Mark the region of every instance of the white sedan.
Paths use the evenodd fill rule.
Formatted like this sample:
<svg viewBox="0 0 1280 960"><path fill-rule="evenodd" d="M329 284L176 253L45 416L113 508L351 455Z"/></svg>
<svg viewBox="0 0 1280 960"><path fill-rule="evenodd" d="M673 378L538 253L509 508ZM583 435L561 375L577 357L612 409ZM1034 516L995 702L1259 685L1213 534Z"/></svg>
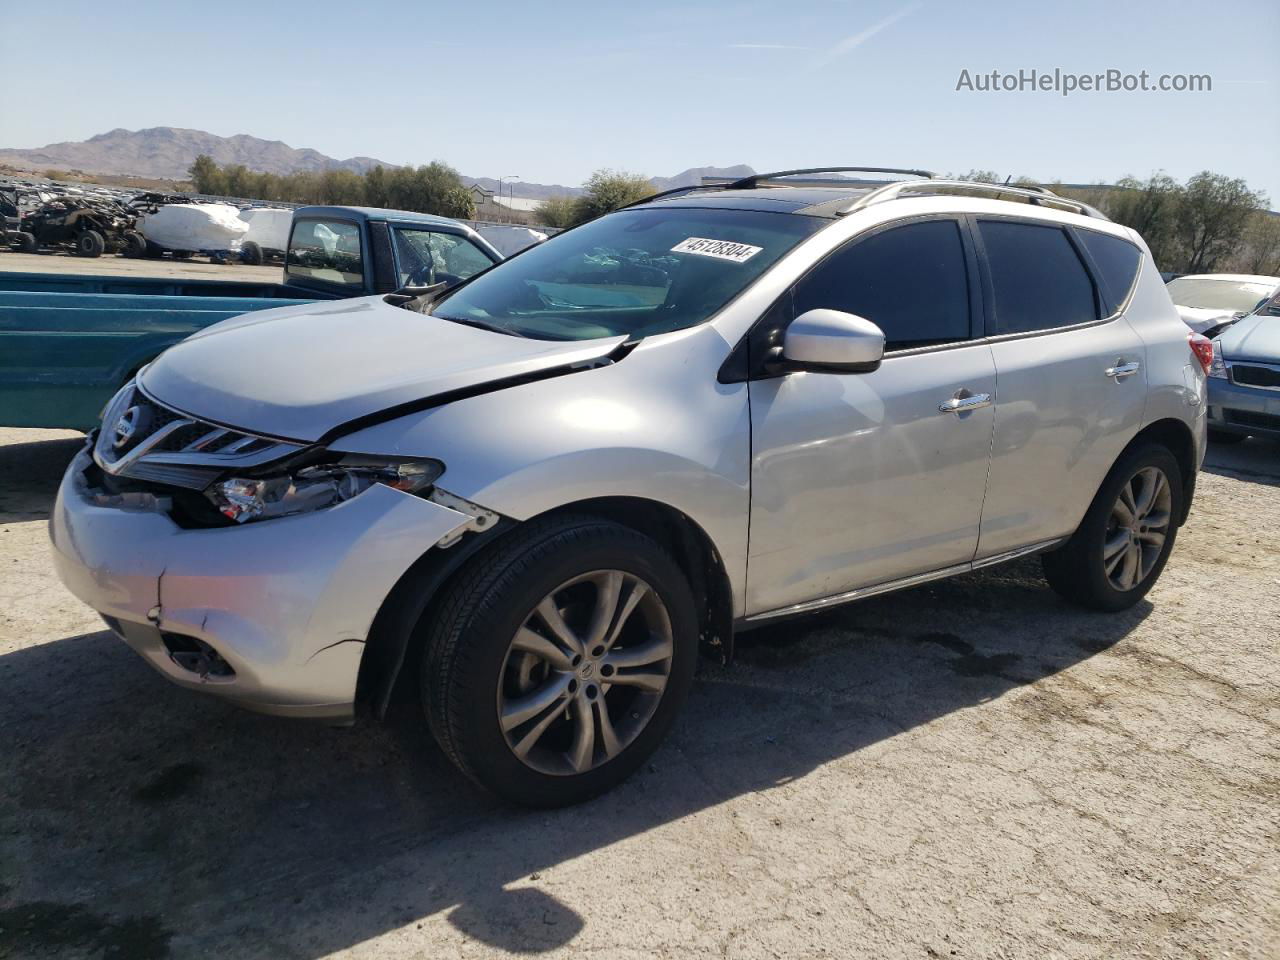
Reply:
<svg viewBox="0 0 1280 960"><path fill-rule="evenodd" d="M1195 332L1199 333L1254 312L1260 305L1280 293L1280 277L1237 274L1204 274L1182 276L1170 281L1166 286L1171 298L1184 322Z"/></svg>

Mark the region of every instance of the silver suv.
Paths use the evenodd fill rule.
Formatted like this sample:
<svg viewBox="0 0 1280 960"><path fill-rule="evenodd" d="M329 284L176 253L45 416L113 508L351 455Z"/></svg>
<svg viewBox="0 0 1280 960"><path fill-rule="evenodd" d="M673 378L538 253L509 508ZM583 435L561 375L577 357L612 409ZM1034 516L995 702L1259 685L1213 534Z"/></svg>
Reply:
<svg viewBox="0 0 1280 960"><path fill-rule="evenodd" d="M1139 235L1051 192L941 181L911 170L888 182L811 176L836 170L781 173L660 195L562 234L458 285L264 311L213 326L167 351L107 406L102 427L66 472L50 529L62 580L140 654L174 682L270 713L350 721L359 707L379 715L398 691L418 692L437 741L466 774L504 797L540 806L572 802L610 787L636 768L665 736L690 688L699 648L728 659L736 631L1039 552L1051 586L1074 602L1110 612L1134 605L1158 578L1187 514L1205 443L1205 377L1212 345L1185 329Z"/></svg>

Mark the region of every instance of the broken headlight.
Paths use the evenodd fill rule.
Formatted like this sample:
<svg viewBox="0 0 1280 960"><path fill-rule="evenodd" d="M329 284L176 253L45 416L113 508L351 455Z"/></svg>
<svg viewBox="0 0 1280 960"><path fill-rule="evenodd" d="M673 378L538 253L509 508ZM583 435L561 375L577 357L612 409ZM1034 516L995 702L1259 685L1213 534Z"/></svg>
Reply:
<svg viewBox="0 0 1280 960"><path fill-rule="evenodd" d="M347 457L337 462L308 466L289 473L260 477L234 477L215 483L207 489L205 495L224 516L239 523L299 514L331 506L351 499L375 484L383 484L408 493L426 492L443 471L443 464L434 460L377 461L361 457Z"/></svg>

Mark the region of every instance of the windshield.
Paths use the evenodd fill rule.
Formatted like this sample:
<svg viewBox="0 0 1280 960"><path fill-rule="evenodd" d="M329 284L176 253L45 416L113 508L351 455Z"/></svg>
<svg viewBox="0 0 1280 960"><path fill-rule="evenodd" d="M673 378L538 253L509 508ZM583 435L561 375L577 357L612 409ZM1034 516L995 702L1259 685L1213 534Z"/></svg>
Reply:
<svg viewBox="0 0 1280 960"><path fill-rule="evenodd" d="M1218 309L1233 313L1251 313L1259 303L1270 296L1275 287L1253 282L1230 280L1181 278L1170 281L1166 286L1175 305L1197 308Z"/></svg>
<svg viewBox="0 0 1280 960"><path fill-rule="evenodd" d="M482 275L435 305L432 315L536 339L581 340L625 335L642 336L680 329L702 323L744 289L801 240L826 225L827 221L798 215L737 210L653 207L616 212L538 245Z"/></svg>

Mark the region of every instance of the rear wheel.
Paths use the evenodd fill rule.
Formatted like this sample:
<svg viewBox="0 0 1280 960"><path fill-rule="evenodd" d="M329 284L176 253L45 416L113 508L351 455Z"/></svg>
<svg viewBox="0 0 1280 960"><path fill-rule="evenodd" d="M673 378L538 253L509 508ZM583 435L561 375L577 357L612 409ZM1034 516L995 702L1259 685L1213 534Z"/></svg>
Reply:
<svg viewBox="0 0 1280 960"><path fill-rule="evenodd" d="M251 241L247 241L242 244L240 254L240 258L243 263L247 265L261 265L264 261L264 257L262 249L256 242Z"/></svg>
<svg viewBox="0 0 1280 960"><path fill-rule="evenodd" d="M77 254L82 257L93 258L100 257L105 250L106 246L104 237L95 230L85 230L77 236L75 248Z"/></svg>
<svg viewBox="0 0 1280 960"><path fill-rule="evenodd" d="M28 231L19 231L14 234L18 250L25 253L38 253L40 245L35 235Z"/></svg>
<svg viewBox="0 0 1280 960"><path fill-rule="evenodd" d="M140 234L136 232L129 232L124 235L123 246L123 255L128 258L144 258L147 254L147 243L144 237Z"/></svg>
<svg viewBox="0 0 1280 960"><path fill-rule="evenodd" d="M506 799L535 806L558 806L582 800L615 786L643 763L663 739L691 686L697 652L697 620L691 591L680 568L657 543L631 529L590 517L571 517L533 523L472 562L432 613L421 682L431 730L448 756L474 781Z"/></svg>
<svg viewBox="0 0 1280 960"><path fill-rule="evenodd" d="M1167 448L1152 443L1129 452L1113 467L1076 533L1063 547L1041 557L1049 584L1062 596L1085 607L1106 611L1123 610L1138 602L1156 582L1172 550L1183 505L1183 487L1179 463Z"/></svg>

